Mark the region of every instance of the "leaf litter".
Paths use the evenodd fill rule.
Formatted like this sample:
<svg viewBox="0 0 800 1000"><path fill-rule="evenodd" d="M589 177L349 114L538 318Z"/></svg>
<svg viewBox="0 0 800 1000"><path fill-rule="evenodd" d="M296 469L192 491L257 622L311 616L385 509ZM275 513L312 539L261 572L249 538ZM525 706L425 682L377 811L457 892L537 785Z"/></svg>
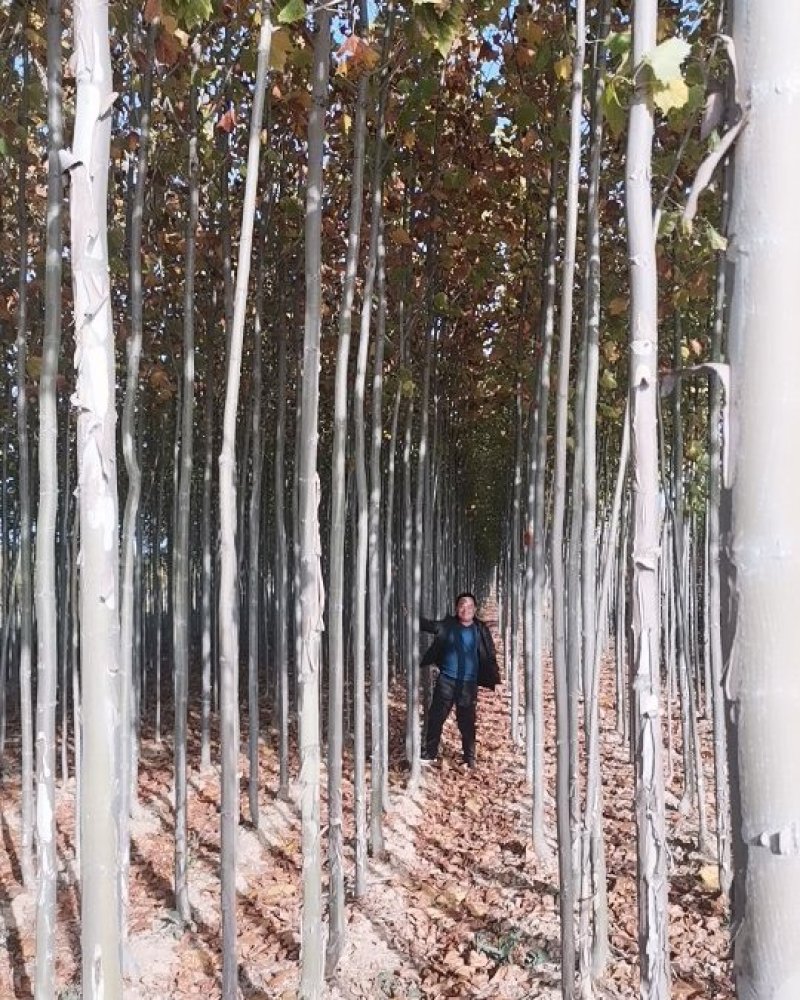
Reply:
<svg viewBox="0 0 800 1000"><path fill-rule="evenodd" d="M390 712L390 806L385 819L385 857L371 860L366 897L348 901L348 937L336 974L324 990L328 1000L371 998L492 998L556 1000L560 996L558 884L553 862L539 862L529 841L531 798L526 778L524 748L511 742L507 684L495 694L481 691L478 713L479 766L475 773L460 767L459 738L454 719L446 723L440 764L424 772L416 794L409 791L404 749L402 690L394 691ZM192 922L182 927L172 907L171 747L143 727L139 795L132 826L126 1000L178 1000L196 996L218 1000L221 980L219 888L219 770L190 768L189 826L190 836L189 881ZM248 824L246 778L242 779L242 814L237 867L240 992L243 999L291 1000L298 995L302 864L297 789L286 802L278 800L277 737L271 732L261 741L261 829ZM720 894L715 864L696 849L696 819L672 808L667 815L671 852L670 891L670 941L674 997L733 1000L727 908ZM611 668L601 694L604 814L609 890L610 966L595 992L600 999L637 996L636 863L632 805L632 772L628 753L615 729ZM6 850L0 859L1 913L0 996L33 996L35 901L22 890L19 868L19 779L6 770L2 812ZM57 795L60 862L56 964L59 995L65 997L80 986L80 936L74 820L74 778ZM554 790L554 714L551 690L546 691L548 792ZM352 786L344 783L346 872L353 871ZM706 769L712 770L710 722L700 719ZM193 716L190 761L199 761L199 720ZM554 803L547 795L547 829L555 830ZM679 773L669 788L677 801L681 794Z"/></svg>

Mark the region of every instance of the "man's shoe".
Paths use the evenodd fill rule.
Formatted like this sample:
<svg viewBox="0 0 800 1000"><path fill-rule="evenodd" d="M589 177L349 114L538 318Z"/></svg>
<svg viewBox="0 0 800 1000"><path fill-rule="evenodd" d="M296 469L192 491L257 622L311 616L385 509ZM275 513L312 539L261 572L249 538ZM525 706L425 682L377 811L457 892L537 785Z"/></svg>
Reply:
<svg viewBox="0 0 800 1000"><path fill-rule="evenodd" d="M473 771L476 770L476 761L474 757L465 757L463 761L464 766L468 769Z"/></svg>
<svg viewBox="0 0 800 1000"><path fill-rule="evenodd" d="M437 760L436 756L432 756L425 752L420 755L420 761L423 766L427 767L431 766L435 764Z"/></svg>

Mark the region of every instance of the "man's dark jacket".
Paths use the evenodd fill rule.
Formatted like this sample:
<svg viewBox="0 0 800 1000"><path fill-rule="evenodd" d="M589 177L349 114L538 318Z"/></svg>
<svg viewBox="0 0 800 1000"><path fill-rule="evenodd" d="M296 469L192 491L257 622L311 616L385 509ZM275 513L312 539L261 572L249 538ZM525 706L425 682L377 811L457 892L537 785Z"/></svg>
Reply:
<svg viewBox="0 0 800 1000"><path fill-rule="evenodd" d="M500 682L500 678L495 649L490 630L484 622L475 617L474 622L478 632L478 686L493 689ZM451 615L439 620L420 619L420 630L436 634L436 638L424 655L421 662L422 666L440 665L444 655L444 638L450 626L460 624L457 616Z"/></svg>

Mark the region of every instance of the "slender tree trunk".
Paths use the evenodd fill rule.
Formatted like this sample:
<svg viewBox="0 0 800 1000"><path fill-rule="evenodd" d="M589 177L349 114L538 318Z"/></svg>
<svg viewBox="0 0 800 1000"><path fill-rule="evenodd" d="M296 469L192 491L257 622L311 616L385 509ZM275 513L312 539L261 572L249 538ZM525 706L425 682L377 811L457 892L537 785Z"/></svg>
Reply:
<svg viewBox="0 0 800 1000"><path fill-rule="evenodd" d="M137 458L135 420L143 330L142 250L144 202L147 181L154 50L157 21L148 27L147 44L147 58L143 76L139 127L140 137L130 230L130 294L131 330L127 345L127 376L122 418L122 447L128 481L128 487L123 518L121 557L122 566L120 663L121 707L121 736L122 808L120 816L121 858L122 935L127 936L127 888L130 852L130 815L135 777L132 765L136 735L132 714L133 693L134 613L134 564L137 557L137 524L141 491L141 472Z"/></svg>
<svg viewBox="0 0 800 1000"><path fill-rule="evenodd" d="M564 578L563 546L566 491L567 421L573 290L577 225L583 64L585 51L585 0L577 0L570 119L570 145L567 194L565 248L563 263L560 314L554 486L554 500L551 554L553 590L553 637L556 705L557 753L557 814L561 932L561 987L563 1000L571 1000L575 995L574 969L575 965L574 911L575 893L572 854L570 808L570 752L571 743L566 636L566 582Z"/></svg>
<svg viewBox="0 0 800 1000"><path fill-rule="evenodd" d="M537 856L543 859L550 857L551 853L545 830L545 757L543 631L547 551L545 539L545 518L550 372L553 342L556 275L558 186L558 161L554 158L551 163L550 187L548 201L548 217L543 258L544 289L540 327L542 347L536 396L535 431L531 444L533 455L533 529L531 560L532 586L531 657L528 703L526 707L526 725L532 793L532 840Z"/></svg>
<svg viewBox="0 0 800 1000"><path fill-rule="evenodd" d="M222 767L221 822L221 894L223 963L222 1000L236 1000L238 993L238 969L236 939L236 847L239 816L239 791L238 768L239 743L238 692L239 652L236 544L236 493L235 470L236 422L241 374L241 360L259 172L260 146L272 29L270 0L262 0L256 76L250 125L247 167L235 291L233 321L230 331L222 443L219 461L220 493L220 587L219 598Z"/></svg>
<svg viewBox="0 0 800 1000"><path fill-rule="evenodd" d="M323 8L315 14L316 33L312 61L312 101L308 126L308 167L306 197L305 248L306 293L303 353L302 412L299 439L302 443L299 468L300 556L300 580L301 626L298 669L299 728L303 867L300 1000L316 1000L321 995L324 947L323 942L320 835L320 727L319 712L320 654L324 598L322 580L318 513L319 485L317 466L319 367L321 312L321 244L324 127L328 96L330 48L330 12Z"/></svg>
<svg viewBox="0 0 800 1000"><path fill-rule="evenodd" d="M376 150L376 161L373 185L373 212L378 215L377 238L377 300L376 339L372 396L372 432L370 473L368 573L370 620L369 626L371 677L371 775L370 848L373 858L381 858L384 853L383 823L386 751L384 746L388 740L388 730L383 727L387 713L387 678L383 666L382 643L381 542L381 456L383 433L383 417L382 413L386 307L385 272L385 251L382 209L382 179L380 171L383 148L383 129L381 112L380 138Z"/></svg>
<svg viewBox="0 0 800 1000"><path fill-rule="evenodd" d="M346 525L346 462L349 358L353 308L359 252L363 199L367 105L369 77L364 74L359 81L356 101L348 240L339 324L339 338L336 364L332 458L331 513L329 566L328 637L328 819L329 831L328 850L330 869L329 912L329 931L326 960L326 976L333 975L344 947L346 930L343 852L342 762L343 732L344 637L343 630L345 529Z"/></svg>
<svg viewBox="0 0 800 1000"><path fill-rule="evenodd" d="M408 710L410 716L411 750L411 765L410 786L412 791L418 786L420 775L420 752L421 748L419 706L419 664L417 652L419 645L419 619L421 610L423 558L423 535L425 487L429 469L428 454L430 388L433 359L433 347L436 331L429 327L427 331L423 375L423 384L420 408L420 436L418 445L416 490L413 512L413 583L411 613L410 674L410 696Z"/></svg>
<svg viewBox="0 0 800 1000"><path fill-rule="evenodd" d="M631 546L632 656L636 817L638 841L640 992L642 1000L666 1000L670 991L663 753L660 698L658 558L659 548L659 516L657 418L658 371L657 279L650 170L653 135L653 110L641 64L656 44L657 3L653 0L638 0L633 15L633 65L638 71L629 122L626 169L626 204L631 290L630 371L633 505Z"/></svg>
<svg viewBox="0 0 800 1000"><path fill-rule="evenodd" d="M795 376L800 359L797 318L800 307L797 236L800 220L796 186L800 163L800 109L793 84L797 77L796 57L800 39L800 7L779 7L761 0L733 3L733 28L743 101L749 108L749 122L737 141L728 258L734 262L729 335L731 374L731 442L732 527L729 553L735 574L731 594L736 603L736 622L726 679L736 722L741 855L736 890L743 893L735 906L742 919L735 941L736 989L739 1000L787 1000L800 992L800 827L798 823L798 789L800 785L800 676L797 669L800 626L796 600L800 587L800 534L797 513L800 502L800 405Z"/></svg>
<svg viewBox="0 0 800 1000"><path fill-rule="evenodd" d="M275 524L276 618L276 651L278 675L278 713L277 726L279 734L279 780L278 797L284 800L288 797L289 775L288 763L289 749L288 719L289 715L289 636L288 551L285 508L286 469L285 464L287 360L287 343L286 326L282 316L278 326L278 352L276 434L276 444L274 460Z"/></svg>
<svg viewBox="0 0 800 1000"><path fill-rule="evenodd" d="M260 541L261 495L264 449L262 426L262 316L264 307L263 298L263 245L260 250L255 301L253 367L252 440L252 479L249 514L248 575L248 739L249 761L248 802L251 821L255 829L259 828L259 752L260 730L259 693L259 635L261 619L260 610Z"/></svg>
<svg viewBox="0 0 800 1000"><path fill-rule="evenodd" d="M118 514L116 468L115 364L105 215L110 151L112 85L107 4L101 0L76 0L74 11L76 106L73 149L61 162L71 170L71 247L76 340L78 430L77 435L81 554L81 636L83 751L81 793L81 855L83 995L86 1000L115 1000L122 995L120 943L119 850L119 811L121 806L118 582Z"/></svg>
<svg viewBox="0 0 800 1000"><path fill-rule="evenodd" d="M32 653L33 633L32 604L30 472L28 425L27 363L28 314L28 271L29 265L27 197L26 193L28 114L28 54L27 42L23 55L23 75L20 117L26 139L19 157L17 214L20 245L17 324L17 412L19 487L19 543L21 556L19 597L20 605L20 644L19 667L21 744L21 864L24 884L29 890L33 889L35 878L33 852L34 814L34 766L32 680Z"/></svg>
<svg viewBox="0 0 800 1000"><path fill-rule="evenodd" d="M207 323L205 341L206 351L204 391L204 410L205 456L204 460L201 535L202 559L201 608L201 647L202 669L201 692L201 768L208 768L211 763L211 727L213 644L212 623L212 601L214 578L214 562L212 552L212 502L214 413L213 396L213 337L211 333L211 325Z"/></svg>
<svg viewBox="0 0 800 1000"><path fill-rule="evenodd" d="M175 840L175 905L181 921L188 921L191 917L187 880L188 850L187 777L188 703L190 624L190 518L193 459L194 375L194 299L196 248L196 233L199 215L199 172L197 122L197 63L193 60L189 100L191 127L189 142L189 206L187 223L184 300L184 359L179 486L174 557L174 585L173 608L175 740L174 752Z"/></svg>
<svg viewBox="0 0 800 1000"><path fill-rule="evenodd" d="M61 171L58 155L63 143L61 99L61 13L59 0L48 0L47 21L48 117L48 184L45 289L45 329L39 397L39 505L36 540L37 680L37 805L36 812L38 871L35 990L36 1000L50 1000L54 995L57 858L56 853L55 797L56 743L56 696L58 665L55 546L55 533L58 502L58 443L56 382L61 338L61 287L62 265L61 209L62 195Z"/></svg>
<svg viewBox="0 0 800 1000"><path fill-rule="evenodd" d="M362 305L354 397L357 516L355 608L354 620L355 634L355 714L354 779L356 838L355 895L358 899L366 890L367 847L366 798L366 704L365 695L367 565L370 553L374 559L369 584L372 619L370 638L372 677L371 687L372 731L372 793L379 797L383 780L379 772L379 743L380 721L378 707L381 695L379 656L375 618L379 612L379 561L377 536L370 541L370 514L368 489L364 400L374 291L381 239L383 118L386 93L383 89L380 102L371 183L372 203L368 253ZM376 375L373 399L373 435L381 420L381 384L377 365L382 364L383 346L381 342L376 347ZM380 502L380 436L377 461L373 455L373 486L378 490L377 502L373 504L373 522ZM373 823L381 824L381 810L379 800L373 816ZM362 3L362 19L367 20L366 3Z"/></svg>
<svg viewBox="0 0 800 1000"><path fill-rule="evenodd" d="M721 627L720 549L720 502L722 482L722 432L721 428L722 390L718 377L711 376L709 390L709 497L707 518L708 536L708 616L710 672L712 693L711 697L714 737L715 790L718 858L721 890L729 896L733 878L730 786L728 772L728 752L725 716L725 693L722 686L723 658ZM712 362L720 363L722 359L722 337L725 318L726 264L725 253L719 253L717 265L716 297L711 349ZM723 185L723 232L728 232L729 189L730 170L726 170Z"/></svg>
<svg viewBox="0 0 800 1000"><path fill-rule="evenodd" d="M586 276L585 338L586 353L583 423L583 494L581 540L581 597L583 628L582 662L583 667L586 761L586 791L583 823L581 872L583 877L580 968L583 997L588 998L594 995L592 980L602 978L608 959L608 906L603 831L601 765L599 742L599 660L597 654L597 635L604 609L597 615L597 564L596 545L597 523L597 389L599 364L600 290L601 277L599 200L603 129L602 101L604 89L607 52L604 42L609 30L610 3L604 0L597 14L597 46L595 58L588 173L587 226L588 257Z"/></svg>

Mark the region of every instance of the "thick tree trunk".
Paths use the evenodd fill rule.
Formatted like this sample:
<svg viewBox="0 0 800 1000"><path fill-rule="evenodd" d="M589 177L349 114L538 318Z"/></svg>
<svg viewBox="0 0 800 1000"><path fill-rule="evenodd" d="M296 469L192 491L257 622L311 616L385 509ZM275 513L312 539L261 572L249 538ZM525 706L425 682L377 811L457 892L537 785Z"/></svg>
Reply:
<svg viewBox="0 0 800 1000"><path fill-rule="evenodd" d="M800 166L800 104L797 99L797 52L800 45L800 7L778 6L765 0L736 0L733 6L733 28L743 101L749 108L749 120L736 145L728 259L734 262L729 335L731 374L731 439L732 523L729 553L734 571L732 594L738 612L726 678L736 725L741 828L737 830L744 869L737 872L737 910L742 920L735 943L736 988L739 1000L787 1000L800 994L800 821L797 814L800 783L800 674L797 669L800 628L796 597L800 590L800 403L795 374L800 364L798 254L800 207L796 189Z"/></svg>
<svg viewBox="0 0 800 1000"><path fill-rule="evenodd" d="M77 436L81 555L81 630L82 708L81 855L83 996L88 1000L117 1000L122 994L120 945L119 850L119 813L121 804L118 579L118 518L116 462L115 362L107 247L106 208L113 94L109 42L108 5L102 0L77 0L74 9L76 108L73 149L62 161L71 171L71 247L76 338L77 380L75 398L78 414Z"/></svg>
<svg viewBox="0 0 800 1000"><path fill-rule="evenodd" d="M38 869L35 994L38 1000L50 1000L54 995L56 896L57 868L55 810L56 735L55 728L58 661L55 548L55 534L58 500L58 445L56 381L61 337L61 289L62 267L61 205L62 197L61 169L58 157L63 142L61 99L61 13L59 0L49 0L47 20L48 106L48 184L45 289L45 329L39 397L39 505L36 542L37 678L37 711L36 734L37 759L36 814Z"/></svg>
<svg viewBox="0 0 800 1000"><path fill-rule="evenodd" d="M319 708L321 638L324 600L318 516L319 490L317 463L321 306L321 240L325 114L328 102L331 13L323 8L315 14L316 32L312 62L312 101L308 126L308 167L306 197L305 250L306 293L303 353L302 412L299 438L301 445L298 483L300 524L299 594L301 610L298 676L301 819L303 863L300 1000L316 1000L321 995L324 951L323 938L320 839L320 731Z"/></svg>

